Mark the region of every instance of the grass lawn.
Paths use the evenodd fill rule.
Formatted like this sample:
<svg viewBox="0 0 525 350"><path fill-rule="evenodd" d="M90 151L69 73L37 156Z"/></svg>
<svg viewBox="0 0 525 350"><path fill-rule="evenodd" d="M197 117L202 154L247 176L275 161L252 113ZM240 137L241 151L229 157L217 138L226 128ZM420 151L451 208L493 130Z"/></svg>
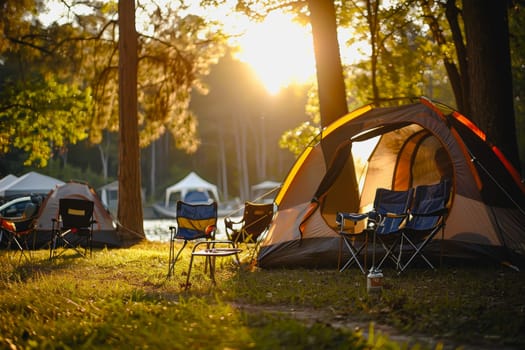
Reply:
<svg viewBox="0 0 525 350"><path fill-rule="evenodd" d="M237 267L230 258L217 259L217 286L213 286L204 271L204 259L197 258L191 277L191 288L186 292L180 287L185 281L190 248L176 265L174 277L166 280L169 243L145 242L128 249L96 250L91 258L78 257L72 250L51 262L46 250L31 252L31 260L19 259L15 252L0 251L0 348L13 349L97 348L118 349L354 349L514 349L525 348L525 285L523 275L504 267L447 267L434 271L412 268L398 278L394 270L384 269L384 288L379 295L367 295L366 278L354 268L341 273L334 270L251 270Z"/></svg>

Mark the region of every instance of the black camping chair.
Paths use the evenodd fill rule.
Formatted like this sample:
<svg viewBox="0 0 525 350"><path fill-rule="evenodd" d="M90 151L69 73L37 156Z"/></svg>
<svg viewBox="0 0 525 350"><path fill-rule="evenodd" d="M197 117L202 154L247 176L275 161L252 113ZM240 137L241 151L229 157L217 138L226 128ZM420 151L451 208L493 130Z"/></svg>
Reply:
<svg viewBox="0 0 525 350"><path fill-rule="evenodd" d="M27 203L21 217L0 218L0 241L5 241L6 249L15 249L20 252L20 261L23 255L29 262L29 258L25 253L26 250L31 249L28 241L31 234L34 234L36 222L41 201L41 196L31 196L31 202Z"/></svg>
<svg viewBox="0 0 525 350"><path fill-rule="evenodd" d="M94 211L94 202L89 200L70 198L61 198L59 201L59 219L52 218L52 240L50 246L50 259L58 257L69 248L73 249L81 256L86 257L88 249L91 257L92 253L93 226L96 222L93 217ZM56 253L59 247L64 248L60 254ZM84 246L84 251L78 248Z"/></svg>
<svg viewBox="0 0 525 350"><path fill-rule="evenodd" d="M406 219L412 196L413 190L399 191L378 188L374 199L373 210L367 213L337 213L336 220L339 226L339 234L342 241L350 253L350 258L340 270L341 272L355 262L359 267L362 273L366 273L366 255L365 253L364 267L360 262L358 257L365 248L367 249L369 236L372 234L374 240L372 269L379 269L387 258L391 257L398 266L400 260L392 255L398 241L402 238L400 229ZM350 232L346 226L345 220L349 220L353 222L355 227L358 222L367 219L366 228L359 232ZM385 249L385 254L376 268L375 263L375 243L376 237Z"/></svg>
<svg viewBox="0 0 525 350"><path fill-rule="evenodd" d="M435 269L431 262L422 253L426 246L435 236L441 230L443 239L446 220L448 213L448 204L451 192L451 184L450 180L444 180L439 183L431 185L421 185L416 188L414 199L410 214L410 218L402 232L401 246L399 251L402 251L405 240L413 250L412 254L406 262L400 266L398 274L402 273L417 256L421 257L431 269Z"/></svg>
<svg viewBox="0 0 525 350"><path fill-rule="evenodd" d="M193 247L187 274L186 282L183 286L186 290L191 285L189 283L193 261L195 256L203 256L206 258L205 267L210 269L210 277L213 283L215 283L215 258L233 255L237 254L240 250L236 249L232 241L223 241L215 240L215 235L217 219L217 203L213 202L210 204L191 204L180 201L176 203L176 216L177 226L171 226L169 261L168 264L168 278L172 276L174 272L176 262L189 241L204 239L204 241L197 242ZM175 255L175 240L183 240L183 245ZM196 250L204 243L205 249ZM229 247L217 247L217 245L226 245Z"/></svg>
<svg viewBox="0 0 525 350"><path fill-rule="evenodd" d="M273 218L273 203L255 203L247 201L245 204L242 220L236 221L227 216L224 220L225 229L228 239L234 242L236 247L244 243L249 254L250 264L254 263L254 258L261 240L262 235L266 232ZM252 248L247 248L250 243Z"/></svg>

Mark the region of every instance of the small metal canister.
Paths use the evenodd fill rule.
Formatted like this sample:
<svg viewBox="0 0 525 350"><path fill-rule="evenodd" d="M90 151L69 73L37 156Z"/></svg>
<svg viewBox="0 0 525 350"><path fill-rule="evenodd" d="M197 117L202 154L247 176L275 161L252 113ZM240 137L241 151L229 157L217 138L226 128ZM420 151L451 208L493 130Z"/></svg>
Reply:
<svg viewBox="0 0 525 350"><path fill-rule="evenodd" d="M369 293L372 292L379 292L382 290L383 282L383 273L379 270L371 270L367 276L367 290Z"/></svg>

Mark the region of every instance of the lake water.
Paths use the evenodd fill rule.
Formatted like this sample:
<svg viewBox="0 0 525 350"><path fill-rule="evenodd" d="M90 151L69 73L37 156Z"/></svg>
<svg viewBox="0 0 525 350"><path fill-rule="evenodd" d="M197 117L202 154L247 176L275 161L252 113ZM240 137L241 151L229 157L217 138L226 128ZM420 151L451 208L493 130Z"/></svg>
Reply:
<svg viewBox="0 0 525 350"><path fill-rule="evenodd" d="M146 237L149 241L169 242L170 234L169 226L176 226L176 219L148 219L144 221L144 229ZM217 226L216 239L225 239L226 235L224 225L224 217L219 217L217 221ZM232 220L237 221L241 218L233 217Z"/></svg>

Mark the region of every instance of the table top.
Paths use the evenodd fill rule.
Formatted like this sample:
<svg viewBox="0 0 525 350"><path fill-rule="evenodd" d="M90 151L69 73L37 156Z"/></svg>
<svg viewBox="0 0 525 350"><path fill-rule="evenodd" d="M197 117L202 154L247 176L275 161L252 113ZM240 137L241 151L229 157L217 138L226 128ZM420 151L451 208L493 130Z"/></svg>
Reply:
<svg viewBox="0 0 525 350"><path fill-rule="evenodd" d="M201 256L228 256L236 254L241 252L243 250L239 248L208 248L210 249L206 249L198 250L193 252L192 255Z"/></svg>

